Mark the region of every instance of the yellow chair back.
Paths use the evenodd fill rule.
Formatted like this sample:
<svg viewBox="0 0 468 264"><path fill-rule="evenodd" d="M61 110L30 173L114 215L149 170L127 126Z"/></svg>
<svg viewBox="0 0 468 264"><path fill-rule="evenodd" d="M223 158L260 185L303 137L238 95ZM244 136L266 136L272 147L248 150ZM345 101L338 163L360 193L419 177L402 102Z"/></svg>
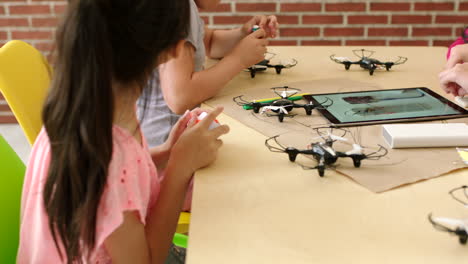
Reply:
<svg viewBox="0 0 468 264"><path fill-rule="evenodd" d="M0 50L0 90L24 132L30 144L33 144L42 126L41 111L50 83L52 71L49 65L43 55L33 47L22 41L14 40L5 44Z"/></svg>

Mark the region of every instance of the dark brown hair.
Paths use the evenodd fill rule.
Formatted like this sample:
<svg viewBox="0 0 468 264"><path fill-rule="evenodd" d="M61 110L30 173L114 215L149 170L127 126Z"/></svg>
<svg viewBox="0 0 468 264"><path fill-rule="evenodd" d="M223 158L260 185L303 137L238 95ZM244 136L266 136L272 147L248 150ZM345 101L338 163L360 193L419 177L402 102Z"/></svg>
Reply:
<svg viewBox="0 0 468 264"><path fill-rule="evenodd" d="M108 168L112 155L112 125L114 113L114 92L112 82L145 84L151 72L155 67L160 56L179 41L187 36L190 12L188 0L71 0L66 13L58 29L56 38L57 58L54 79L42 113L43 122L49 138L51 147L51 160L43 194L45 207L49 220L49 226L57 249L62 259L65 257L67 263L79 263L88 258L95 246L97 210L107 178Z"/></svg>

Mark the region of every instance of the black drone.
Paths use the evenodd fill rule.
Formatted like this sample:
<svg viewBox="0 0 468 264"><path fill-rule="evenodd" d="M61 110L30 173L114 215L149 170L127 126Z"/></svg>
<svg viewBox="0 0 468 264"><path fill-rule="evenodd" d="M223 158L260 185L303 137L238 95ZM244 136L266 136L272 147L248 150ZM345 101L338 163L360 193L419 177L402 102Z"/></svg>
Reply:
<svg viewBox="0 0 468 264"><path fill-rule="evenodd" d="M324 177L325 169L333 166L339 158L352 158L354 167L359 168L362 160L377 160L386 155L388 152L386 148L380 145L378 150L367 154L364 153L363 149L364 148L357 144L352 144L353 148L346 152L337 151L333 149L333 144L337 141L348 142L348 139L343 137L350 131L343 129L334 129L337 130L342 131L342 136L337 136L332 134L334 128L315 128L316 131L324 141L312 143L307 149L302 150L291 147L286 147L280 144L277 140L278 136L271 137L265 141L265 144L268 149L273 152L283 153L287 153L291 162L295 162L298 154L308 155L312 155L318 164L314 167L309 167L302 165L301 166L306 169L317 169L320 176ZM328 134L324 134L321 130L326 129L330 131ZM271 144L272 140L275 142L276 146Z"/></svg>
<svg viewBox="0 0 468 264"><path fill-rule="evenodd" d="M358 65L362 68L368 70L370 75L372 75L376 69L385 69L388 71L395 65L403 64L407 61L407 57L398 56L397 60L393 62L382 62L378 60L370 57L376 52L372 51L363 49L359 49L357 50L353 50L353 53L361 59L356 61L352 61L346 57L335 57L334 54L330 56L330 59L338 63L345 65L345 70L349 70L350 66L354 64Z"/></svg>
<svg viewBox="0 0 468 264"><path fill-rule="evenodd" d="M257 63L246 69L246 70L250 72L251 78L255 78L257 72L260 72L265 71L269 68L275 68L277 74L281 73L283 69L287 68L291 68L297 65L297 60L293 59L289 61L281 62L278 64L272 64L270 63L271 59L277 54L271 53L266 53L270 55L269 58L266 58L258 63Z"/></svg>
<svg viewBox="0 0 468 264"><path fill-rule="evenodd" d="M460 243L464 245L468 242L468 219L460 219L441 217L432 217L432 214L429 214L428 217L429 222L433 225L435 229L452 234L457 236ZM464 185L453 189L448 193L452 196L452 198L466 207L468 206L468 186Z"/></svg>
<svg viewBox="0 0 468 264"><path fill-rule="evenodd" d="M304 108L307 115L311 115L313 109L320 107L325 108L331 106L334 102L329 98L319 105L315 105L311 102L304 104L298 104L293 101L295 100L302 99L302 96L296 95L300 90L300 89L284 86L282 87L274 87L270 89L276 94L280 97L276 98L249 102L243 99L243 95L237 96L232 99L237 104L241 106L246 110L253 109L254 113L259 113L265 114L268 116L278 116L279 123L284 121L284 117L292 117L296 115L289 113L295 108Z"/></svg>

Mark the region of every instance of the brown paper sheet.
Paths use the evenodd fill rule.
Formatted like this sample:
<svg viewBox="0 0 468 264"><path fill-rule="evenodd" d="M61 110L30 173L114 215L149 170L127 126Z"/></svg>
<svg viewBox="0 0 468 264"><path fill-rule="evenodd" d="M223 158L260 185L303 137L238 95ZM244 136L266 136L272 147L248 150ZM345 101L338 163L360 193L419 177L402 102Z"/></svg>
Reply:
<svg viewBox="0 0 468 264"><path fill-rule="evenodd" d="M439 176L457 169L464 168L465 164L461 161L455 148L423 148L401 149L390 149L383 139L381 125L346 128L351 132L345 136L351 141L361 144L367 153L377 149L379 144L387 148L388 154L379 160L363 160L360 168L354 168L351 159L345 158L339 159L333 169L351 178L355 181L373 192L383 192L404 185ZM308 117L303 109L294 109L293 113L298 114L292 118L285 118L283 123L279 122L277 117L269 117L259 114L255 114L250 110L244 110L233 101L234 96L242 95L233 90L232 93L225 93L206 102L207 105L216 106L221 105L225 108L224 113L267 136L282 135L277 139L282 145L305 149L307 145L322 140L313 128L327 126L329 122L314 109L312 115ZM284 84L288 86L301 89L301 93L325 93L354 91L375 90L381 88L375 85L347 79L327 79ZM264 88L244 89L244 98L249 101L257 99L276 97L269 87ZM350 150L353 146L339 142L334 145L335 150L345 151ZM315 165L314 160L298 158L298 163L311 167ZM436 122L467 122L467 118ZM286 154L280 153L277 155L284 155L285 162L289 162ZM316 170L310 172L318 175Z"/></svg>

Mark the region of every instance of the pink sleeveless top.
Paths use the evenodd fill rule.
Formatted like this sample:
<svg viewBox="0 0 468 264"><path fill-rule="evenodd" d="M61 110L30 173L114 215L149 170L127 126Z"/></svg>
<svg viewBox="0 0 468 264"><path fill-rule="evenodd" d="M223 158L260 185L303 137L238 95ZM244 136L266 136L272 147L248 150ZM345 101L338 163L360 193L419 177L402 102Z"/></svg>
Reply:
<svg viewBox="0 0 468 264"><path fill-rule="evenodd" d="M113 152L106 184L98 209L96 229L96 247L91 256L91 263L111 263L111 260L104 246L105 239L123 223L123 211L138 211L141 223L146 224L147 213L154 204L160 191L160 180L157 176L157 171L151 158L144 136L142 146L138 143L132 135L118 126L113 126ZM48 224L48 217L45 212L42 193L47 174L50 161L50 146L47 133L42 129L33 147L25 177L22 198L20 244L17 260L18 264L31 263L37 264L44 263L62 263L52 238Z"/></svg>

